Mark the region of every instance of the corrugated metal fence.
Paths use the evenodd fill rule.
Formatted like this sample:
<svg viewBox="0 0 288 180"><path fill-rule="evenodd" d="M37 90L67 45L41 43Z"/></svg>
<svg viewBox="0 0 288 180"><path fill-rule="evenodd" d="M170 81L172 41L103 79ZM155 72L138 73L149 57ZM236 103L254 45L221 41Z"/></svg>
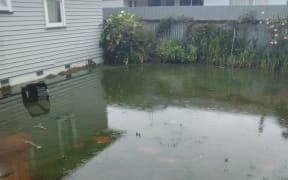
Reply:
<svg viewBox="0 0 288 180"><path fill-rule="evenodd" d="M178 17L193 18L195 23L194 27L196 27L200 24L210 23L229 29L233 28L233 26L230 22L233 20L238 20L242 16L246 14L252 14L255 18L259 20L263 19L281 17L288 17L288 6L225 6L215 7L209 6L199 7L187 7L177 6L175 7L147 7L125 8L108 8L104 9L104 16L106 17L110 14L115 14L123 11L132 13L143 20L145 28L151 32L156 33L159 23L161 19L169 17L178 18ZM238 35L248 40L257 40L257 44L260 45L267 44L267 42L271 40L271 34L263 25L257 24L240 24L238 27ZM161 37L162 38L180 39L185 38L184 35L186 30L189 23L179 22L174 24L170 30Z"/></svg>

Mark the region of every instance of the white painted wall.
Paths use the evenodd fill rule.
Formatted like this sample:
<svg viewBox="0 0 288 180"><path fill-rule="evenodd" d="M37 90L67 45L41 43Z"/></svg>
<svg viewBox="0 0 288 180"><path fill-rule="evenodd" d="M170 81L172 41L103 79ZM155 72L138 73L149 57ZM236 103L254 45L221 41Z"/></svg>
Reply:
<svg viewBox="0 0 288 180"><path fill-rule="evenodd" d="M65 0L66 27L50 29L45 26L44 0L12 0L13 13L5 12L0 12L0 80L9 78L12 85L31 80L42 78L48 75L48 73L56 73L67 64L71 64L71 66L82 64L86 64L88 59L95 59L97 63L101 63L101 49L99 46L99 41L102 30L103 15L102 0ZM45 73L41 76L36 76L36 72L41 70Z"/></svg>
<svg viewBox="0 0 288 180"><path fill-rule="evenodd" d="M204 6L228 6L230 4L230 0L204 0Z"/></svg>
<svg viewBox="0 0 288 180"><path fill-rule="evenodd" d="M287 4L287 0L230 0L230 4L233 5L285 5Z"/></svg>

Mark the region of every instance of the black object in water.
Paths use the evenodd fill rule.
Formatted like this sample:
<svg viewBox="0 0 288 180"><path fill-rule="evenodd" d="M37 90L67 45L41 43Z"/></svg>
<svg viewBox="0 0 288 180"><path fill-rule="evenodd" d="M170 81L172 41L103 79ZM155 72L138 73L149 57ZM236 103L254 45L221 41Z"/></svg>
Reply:
<svg viewBox="0 0 288 180"><path fill-rule="evenodd" d="M22 96L24 102L36 102L40 100L49 100L48 86L43 82L39 82L39 83L28 84L27 86L22 88L21 90Z"/></svg>
<svg viewBox="0 0 288 180"><path fill-rule="evenodd" d="M24 105L27 110L32 117L40 116L41 115L48 114L50 111L50 106L48 89L47 85L43 82L39 82L41 83L36 83L27 85L27 86L22 88L21 91Z"/></svg>

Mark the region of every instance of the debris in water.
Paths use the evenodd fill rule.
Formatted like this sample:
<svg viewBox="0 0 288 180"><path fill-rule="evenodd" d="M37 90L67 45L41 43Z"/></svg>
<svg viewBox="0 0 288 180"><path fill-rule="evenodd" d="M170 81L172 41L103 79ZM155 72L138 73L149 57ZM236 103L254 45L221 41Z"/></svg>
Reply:
<svg viewBox="0 0 288 180"><path fill-rule="evenodd" d="M253 177L253 175L251 174L247 174L247 177Z"/></svg>
<svg viewBox="0 0 288 180"><path fill-rule="evenodd" d="M136 137L142 138L141 137L141 133L137 132L136 133Z"/></svg>
<svg viewBox="0 0 288 180"><path fill-rule="evenodd" d="M225 163L229 162L229 159L228 158L225 158L224 162L227 162Z"/></svg>
<svg viewBox="0 0 288 180"><path fill-rule="evenodd" d="M112 138L109 136L96 136L95 139L97 143L102 143L100 144L104 143L108 143L112 141Z"/></svg>
<svg viewBox="0 0 288 180"><path fill-rule="evenodd" d="M32 146L38 149L42 149L42 146L36 144L31 141L23 140L23 142Z"/></svg>
<svg viewBox="0 0 288 180"><path fill-rule="evenodd" d="M48 129L41 124L43 123L38 123L40 124L33 126L36 128L43 129L41 130L46 130Z"/></svg>

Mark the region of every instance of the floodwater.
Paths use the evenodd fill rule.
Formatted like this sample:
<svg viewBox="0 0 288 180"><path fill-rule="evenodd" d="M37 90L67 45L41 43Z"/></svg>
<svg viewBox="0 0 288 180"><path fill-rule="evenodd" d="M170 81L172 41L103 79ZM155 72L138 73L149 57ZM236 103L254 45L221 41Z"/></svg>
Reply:
<svg viewBox="0 0 288 180"><path fill-rule="evenodd" d="M258 180L288 180L288 83L287 74L280 74L250 70L237 70L212 67L196 67L185 65L152 65L117 67L98 67L94 69L84 70L66 78L62 76L46 82L49 88L50 96L49 101L40 101L32 104L22 103L22 97L18 94L0 99L0 177L5 180L27 180L31 179L48 180L60 179L69 180L177 180L241 180L245 179Z"/></svg>

